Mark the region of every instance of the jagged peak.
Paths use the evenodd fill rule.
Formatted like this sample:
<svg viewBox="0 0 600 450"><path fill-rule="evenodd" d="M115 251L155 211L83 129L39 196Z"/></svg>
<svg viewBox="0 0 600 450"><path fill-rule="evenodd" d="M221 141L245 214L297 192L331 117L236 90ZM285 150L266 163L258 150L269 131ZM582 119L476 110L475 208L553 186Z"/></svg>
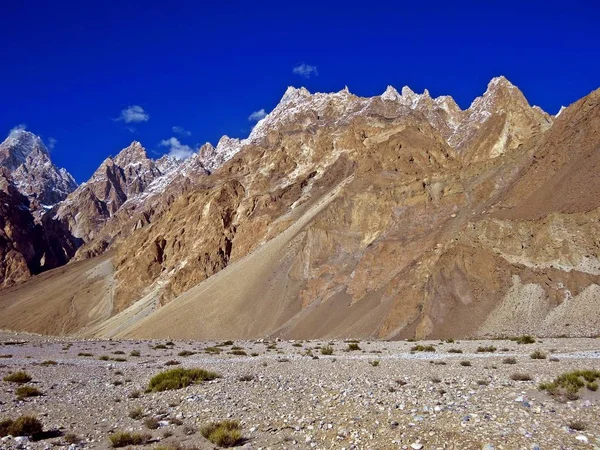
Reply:
<svg viewBox="0 0 600 450"><path fill-rule="evenodd" d="M139 141L133 141L130 145L121 150L114 159L115 163L120 166L123 166L144 160L148 159L145 149Z"/></svg>
<svg viewBox="0 0 600 450"><path fill-rule="evenodd" d="M506 77L501 75L501 76L496 77L492 78L488 84L487 89L489 90L487 91L492 90L498 87L512 88L517 89L516 86L511 83Z"/></svg>
<svg viewBox="0 0 600 450"><path fill-rule="evenodd" d="M416 95L414 91L409 87L407 86L403 86L401 91L402 95L402 97L412 98L413 97Z"/></svg>
<svg viewBox="0 0 600 450"><path fill-rule="evenodd" d="M280 103L284 103L302 98L310 97L311 93L304 87L296 88L290 85L286 90L280 102Z"/></svg>
<svg viewBox="0 0 600 450"><path fill-rule="evenodd" d="M399 93L393 86L390 85L389 84L383 94L382 93L380 97L384 100L394 101L398 101L401 97Z"/></svg>
<svg viewBox="0 0 600 450"><path fill-rule="evenodd" d="M565 106L561 106L559 110L556 114L555 117L558 117L566 108Z"/></svg>

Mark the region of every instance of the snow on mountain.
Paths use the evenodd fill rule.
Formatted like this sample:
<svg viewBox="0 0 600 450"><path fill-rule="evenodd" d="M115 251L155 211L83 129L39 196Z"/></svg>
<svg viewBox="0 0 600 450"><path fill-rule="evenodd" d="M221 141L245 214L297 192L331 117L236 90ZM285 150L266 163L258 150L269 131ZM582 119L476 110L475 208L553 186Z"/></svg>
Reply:
<svg viewBox="0 0 600 450"><path fill-rule="evenodd" d="M23 129L12 130L4 142L0 143L0 165L8 169L15 185L21 193L27 196L31 200L33 209L40 209L45 205L52 205L62 200L78 186L75 180L64 168L58 168L52 163L49 152L40 137Z"/></svg>

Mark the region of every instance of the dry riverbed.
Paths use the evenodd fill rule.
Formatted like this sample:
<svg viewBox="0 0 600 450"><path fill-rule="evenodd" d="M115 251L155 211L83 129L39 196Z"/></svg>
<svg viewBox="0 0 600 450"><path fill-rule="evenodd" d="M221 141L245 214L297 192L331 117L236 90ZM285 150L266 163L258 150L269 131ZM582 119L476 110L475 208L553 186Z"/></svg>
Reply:
<svg viewBox="0 0 600 450"><path fill-rule="evenodd" d="M552 396L538 389L539 384L574 370L600 370L600 339L542 339L528 345L509 340L444 342L440 341L402 342L363 341L352 343L336 341L246 341L226 342L73 340L0 332L0 379L23 369L32 379L28 382L0 381L0 421L26 415L38 417L45 431L31 438L6 436L0 439L0 448L64 448L111 449L110 435L120 431L148 435L144 444L130 448L163 449L189 448L209 449L217 447L202 435L202 427L211 421L238 420L243 438L239 445L246 448L385 449L543 449L600 448L600 391L593 391L593 383L581 388L576 396ZM146 393L150 379L159 372L175 368L200 368L217 373L220 377L176 390ZM36 389L43 395L19 398L15 391L26 385ZM545 359L530 358L537 349ZM359 348L348 350L353 343ZM411 352L415 345L424 346Z"/></svg>

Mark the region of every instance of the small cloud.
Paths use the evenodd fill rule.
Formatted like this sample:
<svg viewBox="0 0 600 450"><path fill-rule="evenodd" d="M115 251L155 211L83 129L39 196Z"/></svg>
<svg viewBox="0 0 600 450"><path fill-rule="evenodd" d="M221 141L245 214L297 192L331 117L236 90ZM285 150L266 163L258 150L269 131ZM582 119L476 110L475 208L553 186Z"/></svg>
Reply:
<svg viewBox="0 0 600 450"><path fill-rule="evenodd" d="M166 140L162 140L159 145L161 146L168 147L169 149L168 155L177 159L181 160L186 159L194 154L194 150L190 147L186 145L181 143L176 137L172 137Z"/></svg>
<svg viewBox="0 0 600 450"><path fill-rule="evenodd" d="M173 132L180 136L184 137L191 136L192 133L191 132L186 130L182 127L178 126L173 126L172 129Z"/></svg>
<svg viewBox="0 0 600 450"><path fill-rule="evenodd" d="M55 148L57 141L58 140L52 137L49 137L48 140L48 144L47 146L49 150L53 150Z"/></svg>
<svg viewBox="0 0 600 450"><path fill-rule="evenodd" d="M299 75L305 78L309 78L313 75L318 76L318 74L317 67L303 63L299 65L294 67L292 71L294 74Z"/></svg>
<svg viewBox="0 0 600 450"><path fill-rule="evenodd" d="M27 129L27 126L24 124L20 124L18 125L17 125L10 130L9 134L13 134L15 132L19 131L23 131Z"/></svg>
<svg viewBox="0 0 600 450"><path fill-rule="evenodd" d="M264 109L259 109L261 110L255 111L248 117L248 120L252 122L259 121L264 118L267 114Z"/></svg>
<svg viewBox="0 0 600 450"><path fill-rule="evenodd" d="M136 132L137 134L137 130L136 128L131 126L127 126L126 129L130 132L135 134Z"/></svg>
<svg viewBox="0 0 600 450"><path fill-rule="evenodd" d="M148 113L144 111L142 107L138 105L134 105L122 110L120 116L114 120L119 121L123 121L126 123L131 123L144 122L148 121L150 117Z"/></svg>

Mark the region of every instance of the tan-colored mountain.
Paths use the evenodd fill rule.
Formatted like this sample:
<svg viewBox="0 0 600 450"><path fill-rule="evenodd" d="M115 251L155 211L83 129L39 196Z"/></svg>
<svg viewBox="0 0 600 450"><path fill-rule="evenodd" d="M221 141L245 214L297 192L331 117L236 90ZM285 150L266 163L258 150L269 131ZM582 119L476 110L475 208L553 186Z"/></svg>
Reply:
<svg viewBox="0 0 600 450"><path fill-rule="evenodd" d="M310 337L456 337L531 333L543 335L596 335L600 324L600 212L599 208L600 90L589 94L554 118L528 104L523 94L503 77L491 81L486 92L462 112L450 97L432 98L403 88L402 95L390 86L381 97L360 98L345 90L331 94L311 94L305 89L288 89L279 105L242 141L227 140L215 148L204 146L199 159L223 149L222 165L202 163L212 171L195 172L180 183L167 183L157 197L169 200L145 216L145 205L93 231L112 246L110 253L48 272L19 286L0 291L1 327L57 333L110 336L195 338ZM32 318L27 312L34 308L56 311L52 324ZM95 235L87 234L84 249L98 244ZM73 298L85 307L67 308ZM107 245L88 255L101 253Z"/></svg>

